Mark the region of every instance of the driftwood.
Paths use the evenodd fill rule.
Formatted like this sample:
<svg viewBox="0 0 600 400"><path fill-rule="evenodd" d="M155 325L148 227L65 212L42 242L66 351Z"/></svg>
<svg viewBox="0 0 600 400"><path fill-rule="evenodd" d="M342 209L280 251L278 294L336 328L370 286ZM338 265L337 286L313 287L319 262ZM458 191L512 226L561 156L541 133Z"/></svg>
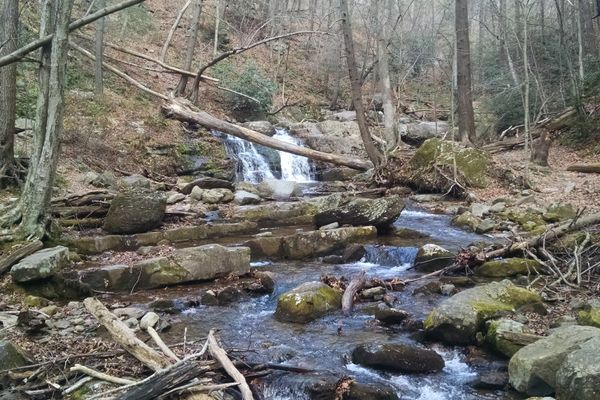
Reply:
<svg viewBox="0 0 600 400"><path fill-rule="evenodd" d="M6 272L11 266L20 260L35 252L39 250L43 247L43 243L39 240L35 240L13 250L9 250L8 253L0 256L0 276Z"/></svg>
<svg viewBox="0 0 600 400"><path fill-rule="evenodd" d="M74 195L67 197L54 199L50 202L53 207L64 207L73 206L71 207L83 206L100 203L104 203L113 199L116 196L106 190L95 190L79 195Z"/></svg>
<svg viewBox="0 0 600 400"><path fill-rule="evenodd" d="M214 336L213 331L210 331L207 340L208 346L208 350L212 357L219 362L228 374L228 375L232 377L238 385L242 396L242 400L253 400L254 398L251 390L246 381L246 378L242 375L231 361L224 350L219 346Z"/></svg>
<svg viewBox="0 0 600 400"><path fill-rule="evenodd" d="M597 164L576 164L572 165L567 168L567 171L570 171L586 173L596 173L600 174L600 163L595 163Z"/></svg>
<svg viewBox="0 0 600 400"><path fill-rule="evenodd" d="M161 370L170 364L168 359L153 349L137 338L133 332L98 300L94 298L86 298L83 303L87 309L108 331L114 340L117 342L126 350L145 365L155 371Z"/></svg>
<svg viewBox="0 0 600 400"><path fill-rule="evenodd" d="M342 299L342 310L344 315L348 315L352 310L354 297L359 290L365 285L366 281L366 274L363 270L359 275L353 278L346 288L343 294Z"/></svg>
<svg viewBox="0 0 600 400"><path fill-rule="evenodd" d="M204 111L194 111L188 106L191 106L180 99L173 99L162 106L162 111L165 116L183 121L195 123L206 127L259 144L275 149L321 161L344 166L363 171L372 167L371 163L366 161L343 156L334 155L283 142L244 127L221 120Z"/></svg>

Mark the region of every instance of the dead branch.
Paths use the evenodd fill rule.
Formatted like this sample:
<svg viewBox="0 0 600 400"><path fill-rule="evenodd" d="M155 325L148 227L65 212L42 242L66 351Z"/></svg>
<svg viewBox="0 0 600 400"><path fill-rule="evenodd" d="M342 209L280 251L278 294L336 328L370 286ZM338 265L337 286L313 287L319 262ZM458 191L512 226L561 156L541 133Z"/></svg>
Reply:
<svg viewBox="0 0 600 400"><path fill-rule="evenodd" d="M79 364L75 364L74 366L70 368L70 372L80 372L94 378L108 382L113 383L120 385L127 385L136 383L135 381L127 379L117 377L100 372L88 367Z"/></svg>
<svg viewBox="0 0 600 400"><path fill-rule="evenodd" d="M251 390L246 381L246 378L242 375L231 361L224 350L219 346L214 336L214 332L211 330L208 335L207 341L208 343L208 350L213 358L219 362L225 370L238 384L243 400L253 400L254 398Z"/></svg>
<svg viewBox="0 0 600 400"><path fill-rule="evenodd" d="M567 167L567 171L579 172L584 173L595 173L600 174L600 163L596 163L598 164L577 164L571 165Z"/></svg>
<svg viewBox="0 0 600 400"><path fill-rule="evenodd" d="M85 299L83 303L88 311L107 329L112 338L131 354L145 365L155 371L161 370L169 365L169 361L162 355L137 338L133 332L98 300L90 297Z"/></svg>
<svg viewBox="0 0 600 400"><path fill-rule="evenodd" d="M354 297L358 291L362 289L366 282L366 274L363 270L359 275L353 278L346 288L343 294L342 299L342 310L344 315L349 315L352 310L353 305Z"/></svg>
<svg viewBox="0 0 600 400"><path fill-rule="evenodd" d="M174 23L171 28L166 39L160 54L160 59L163 63L165 61L166 55L174 34L176 30L180 23L181 19L191 3L191 0L188 0L184 5L178 14L176 18Z"/></svg>

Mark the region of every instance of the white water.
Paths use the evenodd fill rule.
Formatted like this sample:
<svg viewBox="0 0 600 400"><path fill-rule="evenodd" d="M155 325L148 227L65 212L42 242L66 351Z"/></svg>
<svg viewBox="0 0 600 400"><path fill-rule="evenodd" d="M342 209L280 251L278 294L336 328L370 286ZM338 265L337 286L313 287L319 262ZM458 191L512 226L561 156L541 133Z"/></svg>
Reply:
<svg viewBox="0 0 600 400"><path fill-rule="evenodd" d="M227 136L225 142L228 153L232 157L238 162L238 180L259 183L266 179L275 179L277 173L272 170L267 159L258 151L256 146L251 142L232 136ZM280 159L281 180L300 182L309 182L314 180L310 164L308 158L281 151L277 151ZM298 139L293 137L284 129L278 128L276 133L272 138L288 143L303 146L303 143Z"/></svg>
<svg viewBox="0 0 600 400"><path fill-rule="evenodd" d="M311 167L308 158L285 152L279 151L281 162L282 179L285 180L300 182L307 182L312 181ZM284 142L300 146L304 146L300 140L289 135L286 130L278 128L273 138Z"/></svg>

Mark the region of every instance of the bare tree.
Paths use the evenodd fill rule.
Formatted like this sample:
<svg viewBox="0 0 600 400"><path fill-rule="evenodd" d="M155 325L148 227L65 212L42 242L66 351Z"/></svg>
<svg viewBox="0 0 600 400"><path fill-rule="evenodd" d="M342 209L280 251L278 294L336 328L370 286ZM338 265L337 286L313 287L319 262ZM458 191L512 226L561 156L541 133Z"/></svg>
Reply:
<svg viewBox="0 0 600 400"><path fill-rule="evenodd" d="M462 142L475 142L476 136L472 99L471 66L469 31L468 0L455 0L455 30L456 34L457 90L458 125L460 138Z"/></svg>
<svg viewBox="0 0 600 400"><path fill-rule="evenodd" d="M197 43L198 35L203 3L203 0L195 0L193 6L194 6L192 19L188 34L186 46L186 56L184 68L186 70L191 70L195 48ZM175 90L175 95L180 96L184 94L188 80L188 76L182 75L178 84Z"/></svg>
<svg viewBox="0 0 600 400"><path fill-rule="evenodd" d="M392 94L389 69L388 45L389 39L389 31L392 20L392 16L393 4L392 0L382 1L384 0L377 0L381 3L379 9L380 13L379 20L378 55L378 59L379 75L381 84L384 118L384 134L387 151L395 148L397 141L397 130L395 124L395 108L392 101Z"/></svg>
<svg viewBox="0 0 600 400"><path fill-rule="evenodd" d="M14 140L16 108L16 65L12 64L0 68L0 188L5 184L13 181L14 172ZM1 20L4 21L0 27L0 56L13 52L17 46L18 24L18 0L0 0L0 12Z"/></svg>
<svg viewBox="0 0 600 400"><path fill-rule="evenodd" d="M362 102L361 85L361 78L357 70L356 63L353 37L351 19L348 9L348 0L340 0L342 28L345 44L346 58L350 81L352 96L352 103L356 112L360 132L363 143L368 156L372 163L377 167L383 162L383 155L375 145L369 131Z"/></svg>
<svg viewBox="0 0 600 400"><path fill-rule="evenodd" d="M95 54L96 58L95 63L95 95L99 100L103 95L103 71L102 67L104 48L105 17L96 20L95 45ZM97 5L97 9L101 10L106 7L106 0L95 0Z"/></svg>

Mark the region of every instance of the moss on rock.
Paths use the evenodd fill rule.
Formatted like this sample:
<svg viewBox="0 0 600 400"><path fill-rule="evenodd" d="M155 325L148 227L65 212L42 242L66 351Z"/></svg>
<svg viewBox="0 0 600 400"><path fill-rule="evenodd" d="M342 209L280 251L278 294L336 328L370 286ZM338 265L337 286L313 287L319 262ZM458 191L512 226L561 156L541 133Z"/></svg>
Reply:
<svg viewBox="0 0 600 400"><path fill-rule="evenodd" d="M341 301L342 295L339 291L328 286L320 282L307 282L294 289L283 294L279 297L277 307L275 313L275 318L283 322L306 323L325 315L327 312L341 308Z"/></svg>
<svg viewBox="0 0 600 400"><path fill-rule="evenodd" d="M535 273L540 266L538 262L534 260L522 258L507 258L509 259L490 260L475 269L475 275L497 278L509 277L517 275L525 275Z"/></svg>

